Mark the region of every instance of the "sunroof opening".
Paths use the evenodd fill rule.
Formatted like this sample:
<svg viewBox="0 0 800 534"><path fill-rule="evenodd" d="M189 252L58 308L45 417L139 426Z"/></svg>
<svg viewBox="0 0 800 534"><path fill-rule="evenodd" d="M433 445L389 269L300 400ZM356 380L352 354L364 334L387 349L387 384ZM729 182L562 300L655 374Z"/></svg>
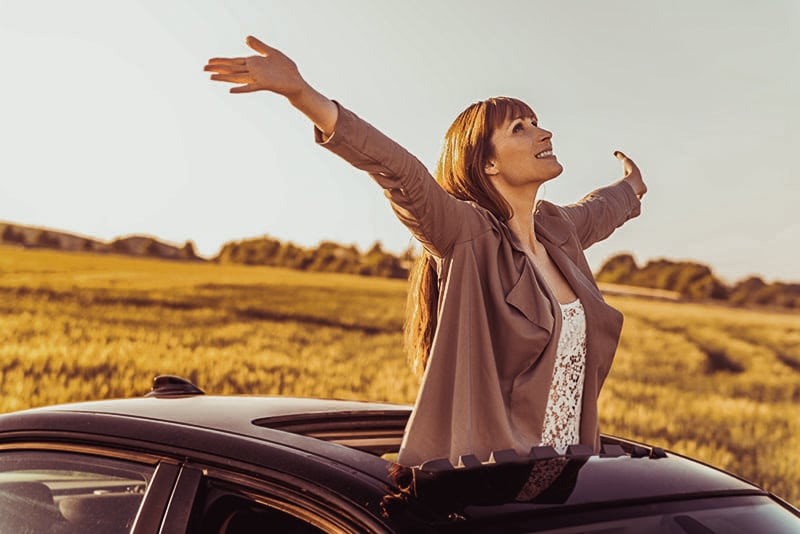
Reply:
<svg viewBox="0 0 800 534"><path fill-rule="evenodd" d="M392 411L374 410L375 411L343 412L324 412L285 416L266 417L254 420L252 424L262 427L285 431L339 444L355 449L371 453L391 460L395 458L403 438L403 434L410 412L393 410Z"/></svg>

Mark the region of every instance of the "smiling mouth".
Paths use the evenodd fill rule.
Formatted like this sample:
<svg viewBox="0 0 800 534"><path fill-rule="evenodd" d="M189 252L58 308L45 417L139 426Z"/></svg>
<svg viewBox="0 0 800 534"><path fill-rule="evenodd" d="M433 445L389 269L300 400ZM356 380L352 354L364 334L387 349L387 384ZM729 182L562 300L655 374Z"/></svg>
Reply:
<svg viewBox="0 0 800 534"><path fill-rule="evenodd" d="M553 156L553 154L552 149L548 149L535 155L536 159L542 159L548 157Z"/></svg>

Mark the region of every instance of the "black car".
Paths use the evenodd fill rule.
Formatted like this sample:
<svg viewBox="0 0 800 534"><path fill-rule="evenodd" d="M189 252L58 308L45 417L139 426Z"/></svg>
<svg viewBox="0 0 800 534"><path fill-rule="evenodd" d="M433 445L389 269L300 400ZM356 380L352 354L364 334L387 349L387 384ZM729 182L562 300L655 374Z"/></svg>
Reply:
<svg viewBox="0 0 800 534"><path fill-rule="evenodd" d="M659 449L604 435L601 455L576 445L561 454L548 447L536 447L524 458L513 451L496 451L487 463L466 455L456 467L446 460L435 460L411 469L390 462L398 450L410 408L406 406L333 400L249 396L209 397L190 383L174 377L161 377L145 398L90 402L28 410L0 416L0 533L133 533L392 532L725 533L800 533L800 511L750 483L703 464Z"/></svg>

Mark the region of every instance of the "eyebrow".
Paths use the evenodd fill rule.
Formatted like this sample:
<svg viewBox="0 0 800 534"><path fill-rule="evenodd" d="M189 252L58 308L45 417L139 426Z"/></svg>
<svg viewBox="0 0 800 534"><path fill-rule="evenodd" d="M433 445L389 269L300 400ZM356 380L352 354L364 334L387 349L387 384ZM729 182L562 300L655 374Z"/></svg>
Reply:
<svg viewBox="0 0 800 534"><path fill-rule="evenodd" d="M538 126L538 121L539 121L538 117L534 114L535 115L527 116L518 116L514 118L511 119L510 127L513 128L516 124L519 121L523 121L528 118L532 119Z"/></svg>

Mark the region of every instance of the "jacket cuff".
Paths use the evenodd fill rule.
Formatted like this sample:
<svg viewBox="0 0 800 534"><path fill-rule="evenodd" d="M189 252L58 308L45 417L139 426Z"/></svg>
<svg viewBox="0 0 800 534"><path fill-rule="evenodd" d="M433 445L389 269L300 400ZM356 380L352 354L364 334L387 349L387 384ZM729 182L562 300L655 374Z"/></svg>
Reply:
<svg viewBox="0 0 800 534"><path fill-rule="evenodd" d="M314 125L314 140L316 144L325 146L331 143L343 120L343 107L335 100L332 101L336 106L338 111L336 124L334 126L334 131L326 138L324 133Z"/></svg>
<svg viewBox="0 0 800 534"><path fill-rule="evenodd" d="M632 218L641 214L641 201L635 192L632 185L624 179L614 184L614 188L620 192L628 206L628 218Z"/></svg>

